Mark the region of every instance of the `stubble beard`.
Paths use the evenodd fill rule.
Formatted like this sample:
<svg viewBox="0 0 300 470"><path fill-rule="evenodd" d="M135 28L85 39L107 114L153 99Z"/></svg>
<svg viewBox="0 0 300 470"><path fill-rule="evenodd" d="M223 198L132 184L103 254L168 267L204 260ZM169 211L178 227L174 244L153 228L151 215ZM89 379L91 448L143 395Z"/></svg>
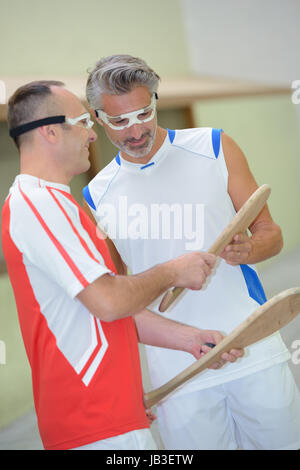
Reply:
<svg viewBox="0 0 300 470"><path fill-rule="evenodd" d="M133 149L130 146L130 142L135 140L133 139L128 139L122 142L120 141L116 141L112 140L109 135L108 137L112 144L116 146L122 152L134 158L138 159L147 156L150 152L154 144L156 136L156 127L152 134L150 130L149 130L144 133L141 137L148 137L145 143Z"/></svg>

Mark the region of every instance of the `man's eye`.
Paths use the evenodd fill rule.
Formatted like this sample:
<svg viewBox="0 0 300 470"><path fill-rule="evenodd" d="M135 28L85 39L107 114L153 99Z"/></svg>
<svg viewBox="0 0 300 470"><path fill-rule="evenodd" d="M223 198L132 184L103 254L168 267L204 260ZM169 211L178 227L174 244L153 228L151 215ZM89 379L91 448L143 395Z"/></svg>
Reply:
<svg viewBox="0 0 300 470"><path fill-rule="evenodd" d="M121 119L113 121L113 124L118 125L126 125L128 121L128 119Z"/></svg>
<svg viewBox="0 0 300 470"><path fill-rule="evenodd" d="M147 118L149 116L150 116L151 111L152 110L148 111L142 113L138 115L138 118L141 120Z"/></svg>

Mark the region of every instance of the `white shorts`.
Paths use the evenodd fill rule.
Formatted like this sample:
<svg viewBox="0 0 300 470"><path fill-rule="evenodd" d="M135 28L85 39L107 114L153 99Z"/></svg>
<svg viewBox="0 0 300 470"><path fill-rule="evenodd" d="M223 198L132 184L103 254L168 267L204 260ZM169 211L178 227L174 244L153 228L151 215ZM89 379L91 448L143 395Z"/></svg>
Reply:
<svg viewBox="0 0 300 470"><path fill-rule="evenodd" d="M102 440L91 443L83 446L72 449L73 450L157 450L157 447L151 433L149 429L144 429L136 430L123 434Z"/></svg>
<svg viewBox="0 0 300 470"><path fill-rule="evenodd" d="M259 450L295 450L300 449L300 393L287 363L283 363L245 377L214 387L167 399L157 407L159 430L164 445L167 450L179 449L184 450L232 450L236 449Z"/></svg>

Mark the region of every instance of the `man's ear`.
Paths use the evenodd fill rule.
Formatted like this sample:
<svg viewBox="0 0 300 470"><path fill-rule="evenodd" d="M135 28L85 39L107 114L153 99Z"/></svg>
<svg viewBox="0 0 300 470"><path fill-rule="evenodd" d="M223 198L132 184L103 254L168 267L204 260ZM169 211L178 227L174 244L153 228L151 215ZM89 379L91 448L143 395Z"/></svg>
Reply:
<svg viewBox="0 0 300 470"><path fill-rule="evenodd" d="M49 124L51 125L48 125L42 126L37 129L41 136L45 139L50 143L56 143L59 137L59 132L60 134L61 130L60 126Z"/></svg>

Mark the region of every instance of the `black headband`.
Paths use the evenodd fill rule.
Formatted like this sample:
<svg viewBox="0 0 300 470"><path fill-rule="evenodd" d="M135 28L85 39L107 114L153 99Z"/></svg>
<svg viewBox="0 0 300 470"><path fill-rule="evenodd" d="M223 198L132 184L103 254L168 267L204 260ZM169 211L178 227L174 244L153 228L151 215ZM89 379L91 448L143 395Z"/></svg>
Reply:
<svg viewBox="0 0 300 470"><path fill-rule="evenodd" d="M64 123L66 119L66 117L62 115L58 116L54 116L45 118L27 123L19 126L15 128L9 130L9 135L13 138L14 138L22 134L30 131L34 129L42 126L51 124Z"/></svg>

